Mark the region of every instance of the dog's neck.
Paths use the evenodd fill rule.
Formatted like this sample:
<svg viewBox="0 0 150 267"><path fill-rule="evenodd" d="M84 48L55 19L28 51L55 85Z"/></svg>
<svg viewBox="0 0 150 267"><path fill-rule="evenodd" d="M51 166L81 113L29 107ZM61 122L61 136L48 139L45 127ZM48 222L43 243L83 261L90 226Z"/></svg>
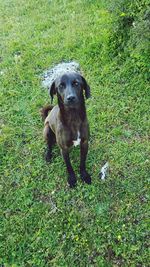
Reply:
<svg viewBox="0 0 150 267"><path fill-rule="evenodd" d="M57 96L58 98L58 105L60 109L60 118L63 123L64 124L66 125L70 125L71 122L79 119L79 117L81 121L84 121L86 118L86 113L84 97L82 96L81 102L78 109L74 108L66 109L59 95Z"/></svg>

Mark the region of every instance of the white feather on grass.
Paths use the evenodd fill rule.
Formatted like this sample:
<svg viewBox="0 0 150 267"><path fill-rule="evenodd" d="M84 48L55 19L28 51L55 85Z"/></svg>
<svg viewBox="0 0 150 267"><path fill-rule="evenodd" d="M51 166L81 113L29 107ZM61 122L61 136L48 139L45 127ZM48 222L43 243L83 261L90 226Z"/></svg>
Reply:
<svg viewBox="0 0 150 267"><path fill-rule="evenodd" d="M105 180L106 177L108 173L109 164L110 163L106 162L101 169L100 174L100 176L101 180Z"/></svg>

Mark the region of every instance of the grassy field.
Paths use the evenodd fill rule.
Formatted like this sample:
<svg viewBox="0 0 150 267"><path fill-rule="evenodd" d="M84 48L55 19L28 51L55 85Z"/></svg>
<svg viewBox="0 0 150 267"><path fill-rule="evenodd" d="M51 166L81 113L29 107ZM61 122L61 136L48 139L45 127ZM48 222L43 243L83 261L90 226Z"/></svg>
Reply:
<svg viewBox="0 0 150 267"><path fill-rule="evenodd" d="M109 39L112 29L113 14L107 6L105 1L76 0L26 0L0 0L0 10L1 54L0 58L1 68L0 77L1 81L0 96L1 119L0 145L1 161L0 169L1 179L0 191L1 199L0 246L0 266L8 267L37 266L41 267L50 266L82 267L93 266L148 266L148 194L147 180L149 179L150 154L150 145L148 137L149 125L149 89L148 84L141 74L134 73L134 66L130 69L127 62L118 65L117 60L109 57ZM72 149L72 160L78 179L77 187L73 190L68 189L65 167L57 145L54 150L54 156L52 164L46 164L44 157L45 146L42 135L43 125L39 113L39 109L50 101L47 91L41 88L40 74L53 64L74 59L80 63L83 73L91 87L92 98L86 102L91 135L90 140L87 167L92 176L92 186L83 185L78 174L79 162L79 148ZM110 165L109 176L105 181L101 181L99 177L100 168L107 160Z"/></svg>

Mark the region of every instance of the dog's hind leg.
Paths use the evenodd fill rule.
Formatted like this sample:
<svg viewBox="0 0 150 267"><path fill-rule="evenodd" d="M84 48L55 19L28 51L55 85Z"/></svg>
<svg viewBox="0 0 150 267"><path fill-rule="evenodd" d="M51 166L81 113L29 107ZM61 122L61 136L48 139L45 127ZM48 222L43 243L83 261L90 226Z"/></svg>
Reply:
<svg viewBox="0 0 150 267"><path fill-rule="evenodd" d="M49 126L48 122L47 124L46 122L44 129L44 133L43 131L44 138L47 144L47 149L45 157L45 158L48 163L51 159L52 155L52 148L56 141L55 135Z"/></svg>
<svg viewBox="0 0 150 267"><path fill-rule="evenodd" d="M70 161L69 153L68 149L62 149L61 151L63 158L65 162L68 173L68 183L71 188L75 186L76 184L76 177Z"/></svg>

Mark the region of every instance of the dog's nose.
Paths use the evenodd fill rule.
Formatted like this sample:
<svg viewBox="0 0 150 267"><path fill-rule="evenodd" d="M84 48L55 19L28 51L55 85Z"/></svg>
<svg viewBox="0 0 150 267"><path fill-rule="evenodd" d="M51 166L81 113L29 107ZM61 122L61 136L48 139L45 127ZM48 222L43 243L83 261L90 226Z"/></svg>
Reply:
<svg viewBox="0 0 150 267"><path fill-rule="evenodd" d="M74 102L76 98L75 96L71 95L67 97L67 101L70 102Z"/></svg>

